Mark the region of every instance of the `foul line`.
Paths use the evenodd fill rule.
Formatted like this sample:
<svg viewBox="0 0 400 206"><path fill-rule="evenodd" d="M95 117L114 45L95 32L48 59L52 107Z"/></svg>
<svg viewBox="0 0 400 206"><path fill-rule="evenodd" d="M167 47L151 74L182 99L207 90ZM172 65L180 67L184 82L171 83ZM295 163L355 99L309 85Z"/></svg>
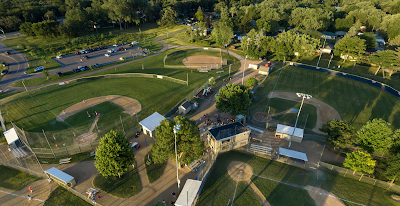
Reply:
<svg viewBox="0 0 400 206"><path fill-rule="evenodd" d="M274 86L272 90L271 95L271 97L273 93L277 84L282 71L283 71L285 67L284 66L286 65L282 65L281 70L279 73L278 77ZM268 101L266 106L264 110L264 114L266 110L266 109L268 106L271 98L268 97Z"/></svg>
<svg viewBox="0 0 400 206"><path fill-rule="evenodd" d="M28 197L23 196L8 192L1 190L0 191L0 192L10 195L11 195L24 198L24 199L28 199ZM31 199L34 200L42 202L46 202L47 201L39 199L33 198Z"/></svg>
<svg viewBox="0 0 400 206"><path fill-rule="evenodd" d="M269 180L279 183L294 187L306 190L312 192L317 193L316 191L309 189L306 188L302 186L292 184L283 182L269 178L257 175L252 174L254 175L254 176ZM330 194L322 193L318 193L318 194L327 196L331 196L341 200L344 201L354 204L360 205L363 206L367 206L359 203L354 202L341 198L335 196Z"/></svg>

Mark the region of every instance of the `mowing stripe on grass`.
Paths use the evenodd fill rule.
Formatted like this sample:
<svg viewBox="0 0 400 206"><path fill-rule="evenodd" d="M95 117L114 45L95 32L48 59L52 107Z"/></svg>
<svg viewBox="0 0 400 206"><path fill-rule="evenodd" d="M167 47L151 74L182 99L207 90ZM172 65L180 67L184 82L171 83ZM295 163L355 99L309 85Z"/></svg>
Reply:
<svg viewBox="0 0 400 206"><path fill-rule="evenodd" d="M285 67L284 68L284 64L281 68L281 70L278 76L275 84L271 92L271 95L275 89L276 86L278 82L280 76ZM267 109L269 104L270 98L268 98L268 101L266 106L264 110L264 114L266 110L266 107Z"/></svg>
<svg viewBox="0 0 400 206"><path fill-rule="evenodd" d="M238 186L238 184L239 180L238 182L237 180L236 185L233 197L231 204L231 206L233 205L236 193L237 188ZM238 176L239 176L239 175L238 174ZM229 206L229 203L228 204Z"/></svg>
<svg viewBox="0 0 400 206"><path fill-rule="evenodd" d="M294 187L302 189L316 193L315 191L305 188L303 186L287 183L280 181L265 177L257 175L252 174L254 175L252 176L254 176L265 179L276 182L282 184L283 184ZM354 202L341 198L335 196L330 194L319 193L320 195L331 196L350 203L359 205L363 206L367 206L359 203Z"/></svg>

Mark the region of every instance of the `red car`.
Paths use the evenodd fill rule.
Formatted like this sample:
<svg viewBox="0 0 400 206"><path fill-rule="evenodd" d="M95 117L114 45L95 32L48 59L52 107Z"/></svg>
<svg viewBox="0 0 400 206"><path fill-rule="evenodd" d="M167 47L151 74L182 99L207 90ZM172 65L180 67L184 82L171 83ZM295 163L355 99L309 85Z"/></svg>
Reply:
<svg viewBox="0 0 400 206"><path fill-rule="evenodd" d="M124 50L124 48L122 47L120 47L119 50Z"/></svg>
<svg viewBox="0 0 400 206"><path fill-rule="evenodd" d="M75 54L78 55L81 53L78 51L76 51Z"/></svg>

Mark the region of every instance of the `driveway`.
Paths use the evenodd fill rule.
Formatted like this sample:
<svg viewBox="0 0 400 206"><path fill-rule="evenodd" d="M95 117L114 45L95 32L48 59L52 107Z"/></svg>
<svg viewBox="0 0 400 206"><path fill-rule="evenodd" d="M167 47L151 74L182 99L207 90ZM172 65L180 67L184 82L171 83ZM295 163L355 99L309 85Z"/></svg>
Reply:
<svg viewBox="0 0 400 206"><path fill-rule="evenodd" d="M24 74L28 65L27 61L23 54L11 49L0 43L0 58L9 63L9 73L1 78L0 83L0 89L7 92L7 88L11 86L14 82L20 80ZM13 54L9 55L4 54L7 51L9 51ZM3 69L1 65L0 67L1 71Z"/></svg>

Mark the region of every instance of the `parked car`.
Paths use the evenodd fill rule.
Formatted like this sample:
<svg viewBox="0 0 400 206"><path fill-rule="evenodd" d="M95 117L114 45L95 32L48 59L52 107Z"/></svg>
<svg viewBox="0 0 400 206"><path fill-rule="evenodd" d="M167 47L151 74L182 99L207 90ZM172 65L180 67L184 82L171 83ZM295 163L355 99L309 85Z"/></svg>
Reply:
<svg viewBox="0 0 400 206"><path fill-rule="evenodd" d="M64 58L60 55L57 55L56 58L57 59L61 59Z"/></svg>
<svg viewBox="0 0 400 206"><path fill-rule="evenodd" d="M81 69L75 68L71 71L74 73L77 73L81 71L79 70Z"/></svg>
<svg viewBox="0 0 400 206"><path fill-rule="evenodd" d="M139 148L140 148L140 144L138 142L134 142L129 146L132 147L136 150Z"/></svg>
<svg viewBox="0 0 400 206"><path fill-rule="evenodd" d="M93 66L93 68L96 68L100 66L99 64L95 63Z"/></svg>
<svg viewBox="0 0 400 206"><path fill-rule="evenodd" d="M114 44L113 47L118 47L118 44Z"/></svg>
<svg viewBox="0 0 400 206"><path fill-rule="evenodd" d="M85 71L85 69L86 68L82 67L81 66L80 71Z"/></svg>
<svg viewBox="0 0 400 206"><path fill-rule="evenodd" d="M82 57L84 58L85 59L91 58L90 57L86 55Z"/></svg>
<svg viewBox="0 0 400 206"><path fill-rule="evenodd" d="M75 54L77 55L81 54L80 51L76 51Z"/></svg>
<svg viewBox="0 0 400 206"><path fill-rule="evenodd" d="M105 57L110 57L110 54L107 53L103 55L107 56Z"/></svg>
<svg viewBox="0 0 400 206"><path fill-rule="evenodd" d="M88 66L84 66L85 71L86 70L90 70L90 67Z"/></svg>
<svg viewBox="0 0 400 206"><path fill-rule="evenodd" d="M37 67L35 70L34 68L34 72L38 72L44 70L44 67L42 66Z"/></svg>
<svg viewBox="0 0 400 206"><path fill-rule="evenodd" d="M105 46L101 47L99 48L101 49L107 49L107 47Z"/></svg>
<svg viewBox="0 0 400 206"><path fill-rule="evenodd" d="M7 55L11 55L11 52L7 51L4 53Z"/></svg>
<svg viewBox="0 0 400 206"><path fill-rule="evenodd" d="M57 72L57 74L60 78L61 77L65 75L61 72Z"/></svg>
<svg viewBox="0 0 400 206"><path fill-rule="evenodd" d="M140 134L140 132L138 132L135 134L135 138L138 138Z"/></svg>
<svg viewBox="0 0 400 206"><path fill-rule="evenodd" d="M120 47L119 50L124 50L124 48L122 47Z"/></svg>
<svg viewBox="0 0 400 206"><path fill-rule="evenodd" d="M2 70L1 75L6 75L9 71L7 69L3 69L5 70Z"/></svg>
<svg viewBox="0 0 400 206"><path fill-rule="evenodd" d="M136 46L132 44L128 45L131 47L135 47Z"/></svg>
<svg viewBox="0 0 400 206"><path fill-rule="evenodd" d="M5 66L9 66L9 64L5 62L1 62L1 65Z"/></svg>
<svg viewBox="0 0 400 206"><path fill-rule="evenodd" d="M139 42L138 41L134 41L130 44L139 44Z"/></svg>

